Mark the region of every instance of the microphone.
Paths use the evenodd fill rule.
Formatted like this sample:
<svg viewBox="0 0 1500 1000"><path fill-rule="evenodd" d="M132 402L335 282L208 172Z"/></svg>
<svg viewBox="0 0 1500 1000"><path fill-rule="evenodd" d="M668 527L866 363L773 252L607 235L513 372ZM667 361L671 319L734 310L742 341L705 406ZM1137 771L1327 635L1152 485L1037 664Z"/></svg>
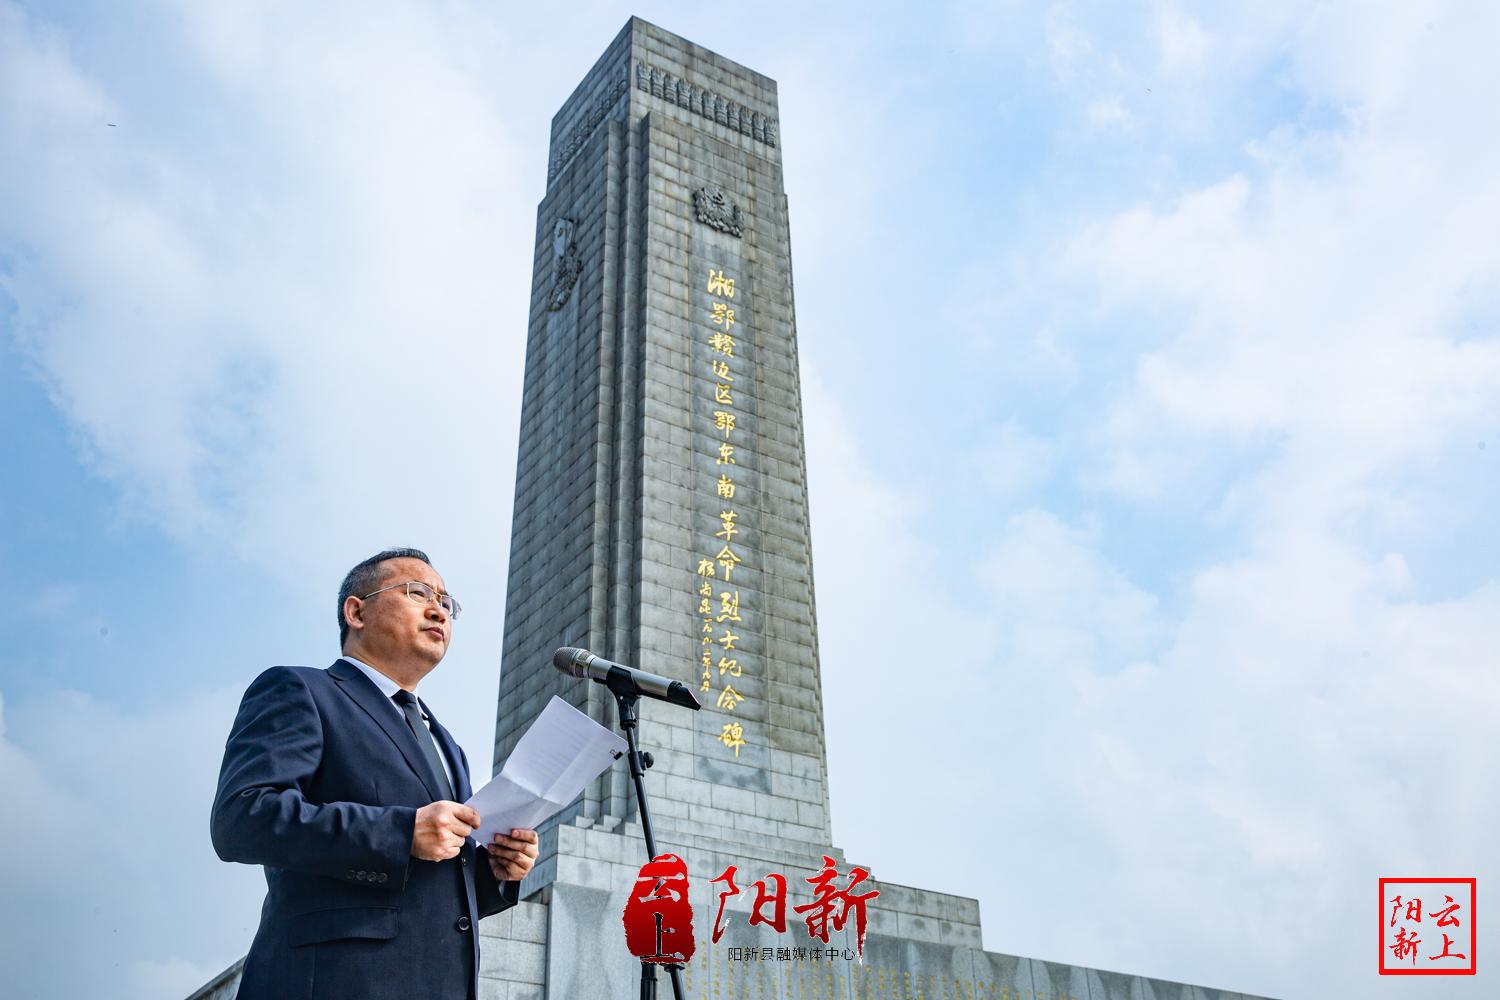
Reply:
<svg viewBox="0 0 1500 1000"><path fill-rule="evenodd" d="M617 694L631 694L653 698L698 711L702 706L690 689L681 682L602 659L583 648L563 647L556 650L553 661L556 668L567 675L590 679L604 684Z"/></svg>

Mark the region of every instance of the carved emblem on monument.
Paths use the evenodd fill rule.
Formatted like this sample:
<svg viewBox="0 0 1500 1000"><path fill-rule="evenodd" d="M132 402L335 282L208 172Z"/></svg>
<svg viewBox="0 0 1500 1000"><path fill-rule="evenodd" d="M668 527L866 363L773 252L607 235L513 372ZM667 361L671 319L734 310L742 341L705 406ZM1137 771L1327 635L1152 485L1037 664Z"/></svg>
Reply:
<svg viewBox="0 0 1500 1000"><path fill-rule="evenodd" d="M744 220L740 208L730 202L722 189L706 186L695 191L693 195L694 210L697 220L717 230L738 237L742 236Z"/></svg>
<svg viewBox="0 0 1500 1000"><path fill-rule="evenodd" d="M554 249L553 280L548 305L549 311L558 311L566 304L582 270L582 262L573 238L576 223L570 219L562 218L557 221L554 231Z"/></svg>

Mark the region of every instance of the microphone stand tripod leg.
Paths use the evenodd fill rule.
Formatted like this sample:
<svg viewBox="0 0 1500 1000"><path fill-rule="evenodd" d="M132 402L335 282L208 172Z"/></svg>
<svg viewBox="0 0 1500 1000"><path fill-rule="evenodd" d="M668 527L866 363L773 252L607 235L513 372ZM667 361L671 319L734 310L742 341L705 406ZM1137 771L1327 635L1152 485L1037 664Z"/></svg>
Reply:
<svg viewBox="0 0 1500 1000"><path fill-rule="evenodd" d="M617 701L620 728L624 734L627 742L629 765L634 786L649 861L656 857L656 848L644 784L644 767L637 741L638 711L638 695L633 691L607 682ZM641 961L640 1000L656 1000L657 978L653 962ZM684 992L680 977L681 965L666 965L673 990L674 1000L684 1000Z"/></svg>

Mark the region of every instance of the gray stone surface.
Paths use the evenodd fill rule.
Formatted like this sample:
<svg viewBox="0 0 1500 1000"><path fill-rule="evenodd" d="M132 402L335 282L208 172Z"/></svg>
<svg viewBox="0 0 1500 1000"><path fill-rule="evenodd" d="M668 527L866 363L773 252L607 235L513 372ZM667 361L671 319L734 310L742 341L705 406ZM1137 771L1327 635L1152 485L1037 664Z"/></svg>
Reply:
<svg viewBox="0 0 1500 1000"><path fill-rule="evenodd" d="M1086 977L1089 1000L1146 1000L1140 978L1119 973L1095 970L1088 970Z"/></svg>
<svg viewBox="0 0 1500 1000"><path fill-rule="evenodd" d="M244 962L243 958L233 964L189 996L186 1000L230 1000L237 995Z"/></svg>
<svg viewBox="0 0 1500 1000"><path fill-rule="evenodd" d="M1030 963L1031 967L1034 993L1049 1000L1090 1000L1087 971L1083 968L1066 964L1033 959Z"/></svg>

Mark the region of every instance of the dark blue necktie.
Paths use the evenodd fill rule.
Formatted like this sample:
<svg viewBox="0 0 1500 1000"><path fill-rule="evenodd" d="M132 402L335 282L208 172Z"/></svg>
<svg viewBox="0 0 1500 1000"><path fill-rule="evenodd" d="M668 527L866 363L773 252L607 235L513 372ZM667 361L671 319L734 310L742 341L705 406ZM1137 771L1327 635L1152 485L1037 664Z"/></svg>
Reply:
<svg viewBox="0 0 1500 1000"><path fill-rule="evenodd" d="M401 690L391 697L399 704L437 783L437 787L444 791L446 800L454 800L455 795L439 756L439 752L432 735L423 721L417 697L410 691Z"/></svg>

